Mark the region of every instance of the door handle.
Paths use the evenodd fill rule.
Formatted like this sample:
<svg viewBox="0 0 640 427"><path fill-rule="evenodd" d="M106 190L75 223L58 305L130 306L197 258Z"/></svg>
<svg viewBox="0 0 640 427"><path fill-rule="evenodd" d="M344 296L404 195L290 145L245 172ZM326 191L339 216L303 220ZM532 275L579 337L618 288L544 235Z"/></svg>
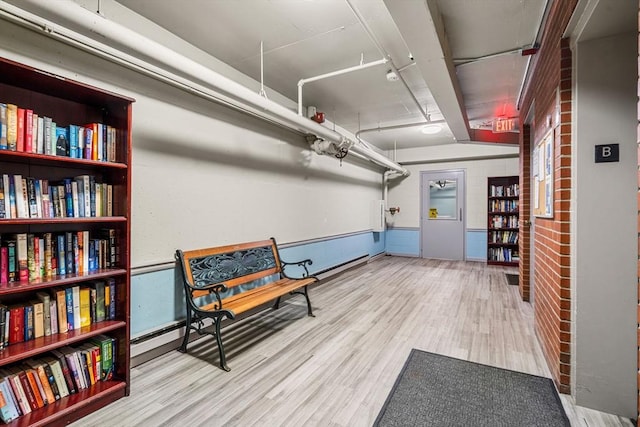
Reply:
<svg viewBox="0 0 640 427"><path fill-rule="evenodd" d="M460 221L462 221L462 208L460 208Z"/></svg>

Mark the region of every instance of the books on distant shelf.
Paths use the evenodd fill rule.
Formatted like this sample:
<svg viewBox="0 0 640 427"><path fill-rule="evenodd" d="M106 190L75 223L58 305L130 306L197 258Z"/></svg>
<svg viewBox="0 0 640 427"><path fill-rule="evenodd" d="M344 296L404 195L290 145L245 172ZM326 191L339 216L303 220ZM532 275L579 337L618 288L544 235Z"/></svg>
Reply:
<svg viewBox="0 0 640 427"><path fill-rule="evenodd" d="M118 155L117 150L119 138L119 132L112 126L96 122L84 125L72 124L65 126L60 123L56 123L52 118L40 114L36 111L13 104L0 102L0 150L20 151L30 153L109 162L115 162Z"/></svg>
<svg viewBox="0 0 640 427"><path fill-rule="evenodd" d="M36 299L16 303L9 305L0 304L0 349L18 343L31 341L42 337L79 329L108 320L115 320L117 316L116 297L118 293L115 278L107 278L64 288L57 288L48 293L43 291L35 293Z"/></svg>
<svg viewBox="0 0 640 427"><path fill-rule="evenodd" d="M116 349L116 339L105 335L98 335L79 345L72 347L62 347L40 357L25 360L21 363L5 366L0 369L0 421L8 423L33 411L53 404L57 401L81 390L89 388L99 382L112 380L115 369L115 361L113 357Z"/></svg>
<svg viewBox="0 0 640 427"><path fill-rule="evenodd" d="M83 175L67 178L60 181L52 181L19 175L2 174L2 180L0 180L0 219L33 218L62 218L108 216L113 216L113 185L97 181L94 175Z"/></svg>
<svg viewBox="0 0 640 427"><path fill-rule="evenodd" d="M30 233L6 234L0 235L0 287L13 282L35 282L52 278L57 275L78 274L88 274L103 269L116 268L118 264L117 229L101 229L94 232L83 230L70 232L50 233Z"/></svg>

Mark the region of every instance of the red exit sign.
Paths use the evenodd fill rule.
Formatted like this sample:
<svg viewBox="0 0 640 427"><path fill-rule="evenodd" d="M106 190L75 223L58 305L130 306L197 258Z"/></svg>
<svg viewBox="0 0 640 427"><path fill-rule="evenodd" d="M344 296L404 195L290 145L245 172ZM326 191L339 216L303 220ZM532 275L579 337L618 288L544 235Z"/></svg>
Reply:
<svg viewBox="0 0 640 427"><path fill-rule="evenodd" d="M494 119L492 129L494 133L519 132L519 127L518 118L497 118L499 119Z"/></svg>

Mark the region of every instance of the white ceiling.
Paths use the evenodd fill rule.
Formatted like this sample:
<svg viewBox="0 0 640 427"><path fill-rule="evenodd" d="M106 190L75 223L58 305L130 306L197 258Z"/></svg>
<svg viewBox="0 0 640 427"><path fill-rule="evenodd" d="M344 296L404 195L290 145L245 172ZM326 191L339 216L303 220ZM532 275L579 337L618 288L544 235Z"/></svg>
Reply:
<svg viewBox="0 0 640 427"><path fill-rule="evenodd" d="M387 64L305 84L303 88L303 104L316 106L328 119L354 133L363 130L361 137L383 149L412 147L452 143L469 139L468 129L484 126L497 116L517 116L515 108L527 61L519 49L533 45L544 10L545 0L182 0L117 0L122 4L256 80L260 81L260 42L264 45L264 85L294 100L297 100L297 84L299 80L342 69L382 58L376 40L398 68L415 98L433 121L447 121L438 135L425 135L420 132L421 126L393 130L365 131L387 126L425 122L425 118L401 81L390 82L384 77L391 66ZM349 5L355 8L372 34L373 40Z"/></svg>

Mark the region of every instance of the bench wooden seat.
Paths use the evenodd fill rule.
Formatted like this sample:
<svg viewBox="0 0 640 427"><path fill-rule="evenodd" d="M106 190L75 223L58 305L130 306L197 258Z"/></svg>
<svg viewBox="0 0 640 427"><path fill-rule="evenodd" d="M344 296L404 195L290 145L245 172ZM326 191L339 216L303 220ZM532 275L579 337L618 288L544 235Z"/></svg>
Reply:
<svg viewBox="0 0 640 427"><path fill-rule="evenodd" d="M289 263L281 260L275 238L267 240L188 251L176 250L176 256L182 273L186 305L186 330L180 351L186 352L191 330L204 334L212 334L216 339L220 357L220 367L228 372L221 332L221 323L224 318L233 319L238 315L275 300L274 309L279 307L281 297L290 294L299 294L305 297L307 304L307 315L313 316L307 286L316 282L317 278L310 275L307 266L313 264L310 259ZM284 271L287 266L297 266L301 271L301 277L289 277ZM213 332L207 331L204 319L210 319L213 323ZM257 285L247 290L247 285Z"/></svg>

